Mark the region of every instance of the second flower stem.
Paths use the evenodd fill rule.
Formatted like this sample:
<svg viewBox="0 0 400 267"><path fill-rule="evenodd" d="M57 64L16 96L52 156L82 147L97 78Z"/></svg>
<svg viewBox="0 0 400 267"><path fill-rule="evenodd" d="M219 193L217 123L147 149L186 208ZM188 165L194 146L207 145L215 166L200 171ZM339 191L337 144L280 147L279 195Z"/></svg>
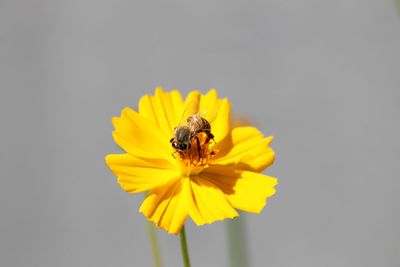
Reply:
<svg viewBox="0 0 400 267"><path fill-rule="evenodd" d="M147 227L150 243L152 251L154 267L162 267L161 261L160 252L157 239L156 232L153 222L149 221L147 221Z"/></svg>
<svg viewBox="0 0 400 267"><path fill-rule="evenodd" d="M185 267L190 267L190 261L189 257L187 244L185 230L185 226L183 226L180 232L180 239L182 254L182 256L184 264Z"/></svg>

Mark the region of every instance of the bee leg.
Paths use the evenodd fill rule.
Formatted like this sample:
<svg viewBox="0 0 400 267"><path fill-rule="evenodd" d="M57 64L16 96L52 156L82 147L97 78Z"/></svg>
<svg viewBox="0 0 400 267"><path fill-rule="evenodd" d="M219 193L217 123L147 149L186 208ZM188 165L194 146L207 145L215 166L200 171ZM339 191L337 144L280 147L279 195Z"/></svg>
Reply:
<svg viewBox="0 0 400 267"><path fill-rule="evenodd" d="M208 140L207 143L211 140L215 143L216 143L214 139L214 135L209 131L206 132Z"/></svg>
<svg viewBox="0 0 400 267"><path fill-rule="evenodd" d="M200 161L202 161L201 149L200 145L200 141L198 137L197 136L195 137L197 144L197 149L199 160Z"/></svg>
<svg viewBox="0 0 400 267"><path fill-rule="evenodd" d="M176 151L170 154L174 157L175 160L176 158L175 154L177 153L181 153L178 151Z"/></svg>

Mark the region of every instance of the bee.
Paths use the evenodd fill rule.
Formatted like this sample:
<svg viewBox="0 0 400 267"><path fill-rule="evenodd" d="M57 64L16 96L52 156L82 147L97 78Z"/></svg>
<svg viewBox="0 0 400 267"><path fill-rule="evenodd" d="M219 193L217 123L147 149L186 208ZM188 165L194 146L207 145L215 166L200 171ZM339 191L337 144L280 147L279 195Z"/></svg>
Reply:
<svg viewBox="0 0 400 267"><path fill-rule="evenodd" d="M202 132L206 134L207 138L206 142L208 143L209 141L214 139L214 135L211 132L211 127L209 122L198 114L190 116L186 119L186 125L179 126L175 128L174 137L170 141L173 148L179 151L184 151L189 150L194 139L196 139L198 146L200 146L200 141L197 135Z"/></svg>
<svg viewBox="0 0 400 267"><path fill-rule="evenodd" d="M214 136L211 132L211 126L208 120L201 116L201 112L198 111L198 99L195 98L186 108L181 120L184 123L180 123L174 130L174 136L170 139L170 143L175 150L176 151L172 154L179 153L183 159L185 154L191 150L193 145L196 145L198 159L199 159L201 162L205 155L202 153L204 145L208 145L211 140L214 141ZM204 138L201 138L200 134L204 135Z"/></svg>

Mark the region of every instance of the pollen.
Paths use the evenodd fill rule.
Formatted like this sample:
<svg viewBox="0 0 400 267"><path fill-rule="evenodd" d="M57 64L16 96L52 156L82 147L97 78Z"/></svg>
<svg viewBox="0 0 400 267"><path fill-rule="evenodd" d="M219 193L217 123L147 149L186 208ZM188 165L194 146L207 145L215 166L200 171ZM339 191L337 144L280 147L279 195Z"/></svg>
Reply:
<svg viewBox="0 0 400 267"><path fill-rule="evenodd" d="M190 149L184 152L180 151L179 156L180 159L185 165L193 170L198 169L202 169L208 166L208 161L214 158L218 151L215 149L213 149L215 142L208 137L206 133L200 132L193 138Z"/></svg>

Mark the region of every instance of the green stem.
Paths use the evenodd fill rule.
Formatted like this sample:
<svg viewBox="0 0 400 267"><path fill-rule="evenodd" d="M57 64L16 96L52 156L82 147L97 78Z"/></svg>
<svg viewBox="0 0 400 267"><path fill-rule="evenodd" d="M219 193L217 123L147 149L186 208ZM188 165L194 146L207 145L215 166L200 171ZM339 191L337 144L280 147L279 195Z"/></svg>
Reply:
<svg viewBox="0 0 400 267"><path fill-rule="evenodd" d="M399 17L400 15L400 0L395 0L396 7L397 9Z"/></svg>
<svg viewBox="0 0 400 267"><path fill-rule="evenodd" d="M238 217L233 220L227 220L227 221L228 245L230 260L230 267L236 267L249 266L249 260L247 252L247 245L245 216L241 213L240 217Z"/></svg>
<svg viewBox="0 0 400 267"><path fill-rule="evenodd" d="M180 240L181 244L182 256L184 264L185 267L190 267L190 263L188 251L186 237L185 230L185 226L183 226L180 232Z"/></svg>
<svg viewBox="0 0 400 267"><path fill-rule="evenodd" d="M152 251L153 259L154 263L154 267L162 267L161 261L160 252L159 248L155 229L154 225L151 221L147 221L147 226L148 234Z"/></svg>

